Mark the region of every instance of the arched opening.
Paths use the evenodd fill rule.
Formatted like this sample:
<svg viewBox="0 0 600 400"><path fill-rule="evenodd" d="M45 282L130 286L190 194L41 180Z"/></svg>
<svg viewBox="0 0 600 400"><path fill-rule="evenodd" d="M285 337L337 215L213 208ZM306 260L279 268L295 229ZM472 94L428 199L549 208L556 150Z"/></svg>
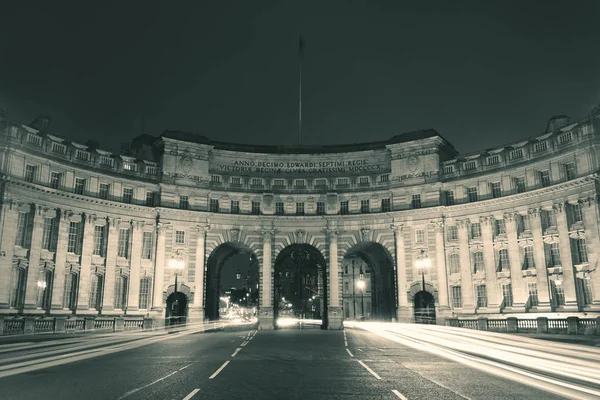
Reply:
<svg viewBox="0 0 600 400"><path fill-rule="evenodd" d="M372 242L364 242L350 249L344 259L342 275L342 286L344 315L345 319L391 321L396 313L396 297L393 261L391 256L385 247L378 243Z"/></svg>
<svg viewBox="0 0 600 400"><path fill-rule="evenodd" d="M421 290L414 295L414 322L424 324L436 324L435 300L434 296L427 291Z"/></svg>
<svg viewBox="0 0 600 400"><path fill-rule="evenodd" d="M212 251L208 259L205 280L205 318L209 320L228 319L254 320L259 303L259 263L257 258L250 248L237 243L224 243Z"/></svg>
<svg viewBox="0 0 600 400"><path fill-rule="evenodd" d="M188 300L186 294L180 291L171 293L167 298L166 303L166 318L167 324L172 325L179 324L187 322L186 321L188 310Z"/></svg>
<svg viewBox="0 0 600 400"><path fill-rule="evenodd" d="M322 329L327 329L327 275L325 259L317 249L307 244L293 244L281 251L275 262L274 297L273 303L274 307L274 325L278 327L278 320L288 318L320 320Z"/></svg>

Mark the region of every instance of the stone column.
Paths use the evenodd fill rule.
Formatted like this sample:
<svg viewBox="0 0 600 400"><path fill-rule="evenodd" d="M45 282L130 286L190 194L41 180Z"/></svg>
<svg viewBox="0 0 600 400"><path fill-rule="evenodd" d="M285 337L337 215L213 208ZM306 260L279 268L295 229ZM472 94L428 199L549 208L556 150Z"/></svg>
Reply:
<svg viewBox="0 0 600 400"><path fill-rule="evenodd" d="M461 268L461 284L462 306L462 314L474 314L475 312L474 293L473 295L474 287L472 281L472 275L471 256L469 248L468 235L469 220L456 220L457 225L459 245L459 249Z"/></svg>
<svg viewBox="0 0 600 400"><path fill-rule="evenodd" d="M27 274L26 292L24 309L28 313L35 313L37 310L37 301L39 289L37 286L37 282L41 277L39 264L40 264L41 249L42 235L45 215L42 207L38 205L35 207L33 219L33 226L30 249L29 252L29 262ZM39 310L40 314L44 312L43 310Z"/></svg>
<svg viewBox="0 0 600 400"><path fill-rule="evenodd" d="M18 215L17 206L13 200L2 204L2 223L0 235L1 235L0 262L0 309L8 309L9 305L10 287L12 264L17 231L16 231Z"/></svg>
<svg viewBox="0 0 600 400"><path fill-rule="evenodd" d="M525 312L525 307L528 296L528 292L526 282L523 277L521 272L522 262L520 253L521 249L518 244L517 229L515 218L517 214L513 213L506 213L504 216L506 226L506 230L508 245L508 250L511 274L511 280L513 296L513 305L511 309L512 312Z"/></svg>
<svg viewBox="0 0 600 400"><path fill-rule="evenodd" d="M499 313L502 300L496 273L496 260L493 239L493 228L494 218L485 216L480 218L480 222L482 229L482 237L484 252L484 257L486 276L486 289L488 297L488 311L495 313Z"/></svg>
<svg viewBox="0 0 600 400"><path fill-rule="evenodd" d="M108 227L107 248L105 261L106 265L104 281L104 286L102 308L102 314L110 314L114 309L114 295L116 272L116 261L118 249L118 229L121 223L120 218L110 218L109 221Z"/></svg>
<svg viewBox="0 0 600 400"><path fill-rule="evenodd" d="M551 311L551 305L548 284L548 280L545 255L544 243L542 239L542 227L538 209L529 209L529 215L533 240L534 261L536 268L538 300L537 312L546 312Z"/></svg>
<svg viewBox="0 0 600 400"><path fill-rule="evenodd" d="M193 306L189 313L189 315L191 322L202 322L204 319L204 288L205 266L205 238L208 227L203 225L195 226L197 231L195 276L196 282L193 301Z"/></svg>
<svg viewBox="0 0 600 400"><path fill-rule="evenodd" d="M329 292L328 315L328 329L333 329L337 330L343 328L343 319L342 308L340 303L339 288L340 284L339 277L338 252L338 245L337 240L339 233L336 229L328 229L327 233L329 240Z"/></svg>
<svg viewBox="0 0 600 400"><path fill-rule="evenodd" d="M89 309L89 301L91 278L91 256L93 251L94 241L94 228L97 217L94 215L88 215L81 221L84 223L83 232L83 240L81 258L81 268L79 280L79 286L77 306L77 314L86 313ZM95 314L97 312L93 311L91 312Z"/></svg>
<svg viewBox="0 0 600 400"><path fill-rule="evenodd" d="M600 246L599 227L600 219L598 207L598 198L594 196L585 199L582 204L582 209L584 221L585 234L588 256L588 262L591 270L597 264L600 256ZM593 311L600 311L600 272L588 273L586 279L591 279L592 291L592 303L590 306Z"/></svg>
<svg viewBox="0 0 600 400"><path fill-rule="evenodd" d="M261 267L262 276L261 295L261 304L259 312L259 329L274 329L274 318L272 300L272 285L272 250L271 243L272 237L275 232L272 230L263 230L259 232L262 234L263 246L263 263Z"/></svg>
<svg viewBox="0 0 600 400"><path fill-rule="evenodd" d="M408 306L408 301L406 283L406 267L404 241L403 238L404 233L402 224L392 224L391 227L394 232L395 240L395 247L397 282L397 290L398 300L397 317L399 322L408 322L412 321L412 313Z"/></svg>
<svg viewBox="0 0 600 400"><path fill-rule="evenodd" d="M130 266L129 289L127 305L127 314L131 313L139 310L140 273L142 241L144 221L132 221L131 224L132 230L132 234L130 258Z"/></svg>
<svg viewBox="0 0 600 400"><path fill-rule="evenodd" d="M569 237L569 230L566 213L565 205L564 203L554 204L554 210L556 214L557 226L559 237L560 256L563 274L562 286L564 291L565 305L559 310L564 311L578 311L578 306L576 294L575 277L573 269L570 238Z"/></svg>
<svg viewBox="0 0 600 400"><path fill-rule="evenodd" d="M164 271L165 257L165 232L167 225L163 223L158 223L156 229L157 235L156 246L156 256L154 272L153 304L152 311L157 313L161 313L164 311L163 296Z"/></svg>
<svg viewBox="0 0 600 400"><path fill-rule="evenodd" d="M448 313L449 309L448 286L447 272L444 239L444 233L445 225L443 221L433 223L436 237L436 255L438 288L439 306L439 322L443 322L445 317L450 316Z"/></svg>
<svg viewBox="0 0 600 400"><path fill-rule="evenodd" d="M63 309L63 302L65 278L65 266L67 258L68 234L71 216L73 215L73 212L69 210L61 210L59 217L58 235L57 246L55 256L55 265L53 281L51 308L51 314L69 314L72 312L67 309Z"/></svg>

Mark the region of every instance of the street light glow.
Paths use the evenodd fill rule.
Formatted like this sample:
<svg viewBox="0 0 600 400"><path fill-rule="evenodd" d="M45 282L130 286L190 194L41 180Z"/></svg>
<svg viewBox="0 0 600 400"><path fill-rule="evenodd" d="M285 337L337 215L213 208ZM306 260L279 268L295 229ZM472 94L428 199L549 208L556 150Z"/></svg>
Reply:
<svg viewBox="0 0 600 400"><path fill-rule="evenodd" d="M357 287L362 290L363 289L365 288L366 284L364 280L359 280L357 283Z"/></svg>

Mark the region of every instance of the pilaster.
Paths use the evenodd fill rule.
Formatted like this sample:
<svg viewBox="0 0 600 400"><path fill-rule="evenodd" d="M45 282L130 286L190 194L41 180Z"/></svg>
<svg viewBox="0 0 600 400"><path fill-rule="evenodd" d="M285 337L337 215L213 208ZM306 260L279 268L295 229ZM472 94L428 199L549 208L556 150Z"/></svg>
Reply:
<svg viewBox="0 0 600 400"><path fill-rule="evenodd" d="M495 250L493 244L493 217L489 216L480 217L480 219L484 256L486 276L486 288L488 299L487 311L491 313L500 313L500 305L502 301L502 297L500 292L496 274L496 263Z"/></svg>
<svg viewBox="0 0 600 400"><path fill-rule="evenodd" d="M559 307L559 311L578 311L578 306L576 293L575 278L572 257L568 223L567 220L565 205L564 203L554 204L554 210L556 214L557 226L559 237L560 256L563 274L563 279L561 284L563 288L565 303L564 307Z"/></svg>
<svg viewBox="0 0 600 400"><path fill-rule="evenodd" d="M473 295L474 287L472 281L472 274L471 257L468 240L468 231L470 222L467 220L456 220L457 224L461 269L461 283L462 305L462 314L471 314L475 313L474 293Z"/></svg>
<svg viewBox="0 0 600 400"><path fill-rule="evenodd" d="M87 214L83 220L83 238L81 258L81 267L79 279L79 286L77 306L77 313L85 313L89 308L89 301L91 278L91 258L94 242L94 226L97 219L96 215Z"/></svg>
<svg viewBox="0 0 600 400"><path fill-rule="evenodd" d="M127 305L127 313L135 312L139 310L140 273L141 259L142 240L144 221L131 221L131 226L132 236L130 258L130 266L129 289Z"/></svg>
<svg viewBox="0 0 600 400"><path fill-rule="evenodd" d="M70 310L63 309L63 304L65 277L66 270L65 267L67 259L68 233L70 223L70 219L73 214L73 212L69 210L61 210L59 217L58 236L56 252L51 305L51 311L53 314L70 313Z"/></svg>
<svg viewBox="0 0 600 400"><path fill-rule="evenodd" d="M116 261L118 249L118 231L121 221L119 218L109 218L108 231L106 257L106 266L104 282L104 286L102 308L102 313L107 314L114 310L114 295L116 272Z"/></svg>
<svg viewBox="0 0 600 400"><path fill-rule="evenodd" d="M272 300L272 246L271 242L275 231L271 229L264 229L260 231L262 236L263 248L263 263L261 267L262 282L260 294L261 294L261 304L259 312L259 329L274 329L274 318Z"/></svg>
<svg viewBox="0 0 600 400"><path fill-rule="evenodd" d="M9 309L9 304L10 286L12 263L16 238L17 214L16 205L12 201L2 204L2 213L3 225L0 233L1 237L0 260L0 309Z"/></svg>
<svg viewBox="0 0 600 400"><path fill-rule="evenodd" d="M534 260L536 267L537 286L538 298L538 306L536 307L536 311L541 312L547 312L551 311L551 307L550 296L548 286L548 280L545 256L544 243L542 237L542 227L538 209L530 209L529 212L533 240L534 256Z"/></svg>
<svg viewBox="0 0 600 400"><path fill-rule="evenodd" d="M29 261L27 273L26 291L25 298L24 310L30 312L37 309L37 303L38 291L37 282L41 275L39 266L41 253L41 245L44 220L44 212L42 206L36 205L33 214L33 227L31 235L31 243L29 253Z"/></svg>
<svg viewBox="0 0 600 400"><path fill-rule="evenodd" d="M437 280L439 303L439 311L449 310L447 270L444 243L444 233L445 225L443 221L439 221L434 223L436 250ZM446 316L442 315L439 317L443 318Z"/></svg>
<svg viewBox="0 0 600 400"><path fill-rule="evenodd" d="M343 318L342 309L340 301L339 289L340 283L339 276L338 253L338 242L337 242L339 231L334 227L329 227L326 232L328 236L329 258L329 293L328 316L328 329L343 329Z"/></svg>
<svg viewBox="0 0 600 400"><path fill-rule="evenodd" d="M189 313L190 322L200 322L204 320L204 288L205 266L205 245L206 231L210 228L207 226L199 225L194 228L197 230L196 253L196 260L195 271L196 281L193 306Z"/></svg>
<svg viewBox="0 0 600 400"><path fill-rule="evenodd" d="M506 213L504 216L506 226L506 230L508 245L508 250L511 274L511 280L513 295L513 304L511 308L511 312L524 312L526 311L525 307L528 296L527 286L521 271L522 265L520 253L521 250L518 244L517 231L515 218L516 214L512 213Z"/></svg>
<svg viewBox="0 0 600 400"><path fill-rule="evenodd" d="M163 300L164 267L165 261L165 233L168 225L164 223L158 223L156 229L157 238L156 243L156 256L154 272L154 284L152 302L153 306L151 311L162 312L164 307Z"/></svg>
<svg viewBox="0 0 600 400"><path fill-rule="evenodd" d="M404 226L401 224L392 224L391 227L394 232L395 240L396 263L397 269L397 290L398 302L397 317L399 322L409 322L413 320L412 312L408 306L408 301L406 283L406 266L404 242L403 238L404 230Z"/></svg>
<svg viewBox="0 0 600 400"><path fill-rule="evenodd" d="M592 292L592 303L588 306L593 311L600 311L600 272L597 268L600 256L600 245L599 228L600 220L598 206L598 196L592 196L583 200L582 207L584 222L586 244L588 255L588 271L580 274L582 278L591 280Z"/></svg>

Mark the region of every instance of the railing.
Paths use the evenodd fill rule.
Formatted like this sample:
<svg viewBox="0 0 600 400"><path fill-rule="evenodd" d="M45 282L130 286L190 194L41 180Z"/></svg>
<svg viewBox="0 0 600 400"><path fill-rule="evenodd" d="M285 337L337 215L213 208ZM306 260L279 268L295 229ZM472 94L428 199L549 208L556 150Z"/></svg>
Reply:
<svg viewBox="0 0 600 400"><path fill-rule="evenodd" d="M537 333L587 335L600 335L600 317L596 318L588 318L570 317L563 319L549 319L545 317L522 319L511 317L504 319L489 319L485 317L481 317L477 319L446 318L446 325L448 326L487 331L517 333Z"/></svg>
<svg viewBox="0 0 600 400"><path fill-rule="evenodd" d="M0 317L0 336L5 335L33 334L44 333L65 333L88 332L96 331L103 332L131 331L136 330L153 330L156 326L153 318L131 317L124 318L120 317L72 317L68 318L64 317L44 317L40 318L30 317Z"/></svg>

